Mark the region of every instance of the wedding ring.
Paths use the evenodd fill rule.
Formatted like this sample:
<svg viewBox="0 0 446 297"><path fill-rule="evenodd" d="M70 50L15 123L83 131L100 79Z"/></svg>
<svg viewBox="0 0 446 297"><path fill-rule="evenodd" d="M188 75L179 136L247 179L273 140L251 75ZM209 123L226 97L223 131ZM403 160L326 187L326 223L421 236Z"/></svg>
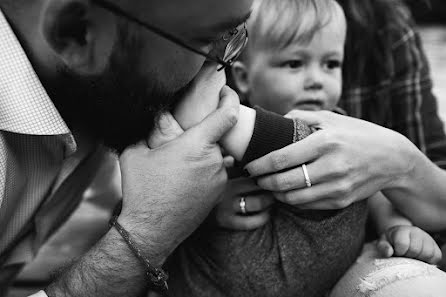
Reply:
<svg viewBox="0 0 446 297"><path fill-rule="evenodd" d="M308 188L312 186L312 185L308 172L307 168L305 164L301 165L302 169L305 179L306 187L308 187Z"/></svg>
<svg viewBox="0 0 446 297"><path fill-rule="evenodd" d="M246 201L245 197L241 197L239 203L240 209L242 214L246 214L247 213L246 206Z"/></svg>

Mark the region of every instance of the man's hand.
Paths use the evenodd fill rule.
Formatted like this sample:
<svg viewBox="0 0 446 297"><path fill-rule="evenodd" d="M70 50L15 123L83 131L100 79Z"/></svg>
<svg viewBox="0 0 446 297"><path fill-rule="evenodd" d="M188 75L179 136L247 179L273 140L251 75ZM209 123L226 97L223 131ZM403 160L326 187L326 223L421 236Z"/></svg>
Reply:
<svg viewBox="0 0 446 297"><path fill-rule="evenodd" d="M239 103L238 98L224 88L221 92L221 100L218 109L205 118L201 123L183 133L173 118L169 116L162 118L162 122L158 127L164 131L157 131L148 143L154 146L169 141L154 149L148 148L146 142L139 144L124 151L120 158L122 176L123 198L123 207L119 221L137 240L148 256L157 265L161 265L167 256L189 235L194 231L215 205L220 194L227 180L227 176L220 148L216 143L237 121Z"/></svg>
<svg viewBox="0 0 446 297"><path fill-rule="evenodd" d="M385 232L381 236L377 243L377 249L383 257L399 256L417 259L432 264L436 264L441 260L442 254L439 247L431 236L420 228L413 226L395 226L390 228Z"/></svg>
<svg viewBox="0 0 446 297"><path fill-rule="evenodd" d="M403 136L393 131L365 121L336 114L328 111L312 112L295 110L287 116L299 118L318 130L308 137L296 143L267 155L250 163L246 167L251 176L258 177L258 185L266 190L274 191L277 198L282 202L308 209L337 209L344 208L356 201L364 199L384 188L391 188L412 170L411 155L417 149L410 141ZM307 189L301 164L306 164L312 185Z"/></svg>

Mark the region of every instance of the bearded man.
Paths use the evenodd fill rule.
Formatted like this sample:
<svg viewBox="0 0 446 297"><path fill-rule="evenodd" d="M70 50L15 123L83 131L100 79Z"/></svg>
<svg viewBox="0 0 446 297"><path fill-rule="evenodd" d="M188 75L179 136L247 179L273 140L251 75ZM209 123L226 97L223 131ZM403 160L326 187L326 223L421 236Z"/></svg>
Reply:
<svg viewBox="0 0 446 297"><path fill-rule="evenodd" d="M0 0L0 53L0 98L1 102L0 139L0 295L6 295L7 287L26 262L30 261L39 248L75 208L101 162L105 146L119 153L123 190L123 203L118 225L127 230L155 272L149 275L117 228L113 228L85 255L59 276L55 282L35 296L137 296L144 293L149 285L158 280L163 284L164 278L158 269L175 247L195 229L215 204L226 180L221 151L216 143L237 121L238 97L228 89L222 90L220 107L199 124L183 133L176 122L169 118L178 137L152 151L147 144L148 137L152 132L152 142L169 137L155 129L161 114L172 109L190 89L202 67L216 67L216 62L226 67L243 48L246 36L230 33L246 21L252 0L174 0L168 1L146 0ZM227 48L230 42L238 46Z"/></svg>

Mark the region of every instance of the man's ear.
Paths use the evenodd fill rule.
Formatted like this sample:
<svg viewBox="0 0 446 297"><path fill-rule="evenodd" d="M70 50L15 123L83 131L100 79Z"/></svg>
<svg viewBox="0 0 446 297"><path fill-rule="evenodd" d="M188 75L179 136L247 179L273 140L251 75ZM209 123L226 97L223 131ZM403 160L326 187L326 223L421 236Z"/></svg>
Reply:
<svg viewBox="0 0 446 297"><path fill-rule="evenodd" d="M89 0L48 0L47 5L43 12L41 24L42 33L49 44L67 66L70 69L80 74L97 74L102 72L108 64L108 60L113 48L115 32L115 27L110 24L111 19L109 14L97 7L93 6Z"/></svg>
<svg viewBox="0 0 446 297"><path fill-rule="evenodd" d="M249 79L249 75L247 67L243 62L237 61L232 65L231 70L231 72L233 80L237 89L241 94L246 95L248 94L250 87Z"/></svg>

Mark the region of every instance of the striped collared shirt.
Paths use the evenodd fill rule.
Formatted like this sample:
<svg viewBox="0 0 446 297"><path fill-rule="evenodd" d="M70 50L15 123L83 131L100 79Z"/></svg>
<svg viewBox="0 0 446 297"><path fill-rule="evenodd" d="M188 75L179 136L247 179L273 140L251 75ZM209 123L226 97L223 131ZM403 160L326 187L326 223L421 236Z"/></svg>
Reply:
<svg viewBox="0 0 446 297"><path fill-rule="evenodd" d="M38 78L24 51L2 12L0 11L0 155L0 293L3 279L7 279L6 272L10 268L30 261L44 242L67 217L77 204L92 177L101 158L96 145L74 137L61 117Z"/></svg>

